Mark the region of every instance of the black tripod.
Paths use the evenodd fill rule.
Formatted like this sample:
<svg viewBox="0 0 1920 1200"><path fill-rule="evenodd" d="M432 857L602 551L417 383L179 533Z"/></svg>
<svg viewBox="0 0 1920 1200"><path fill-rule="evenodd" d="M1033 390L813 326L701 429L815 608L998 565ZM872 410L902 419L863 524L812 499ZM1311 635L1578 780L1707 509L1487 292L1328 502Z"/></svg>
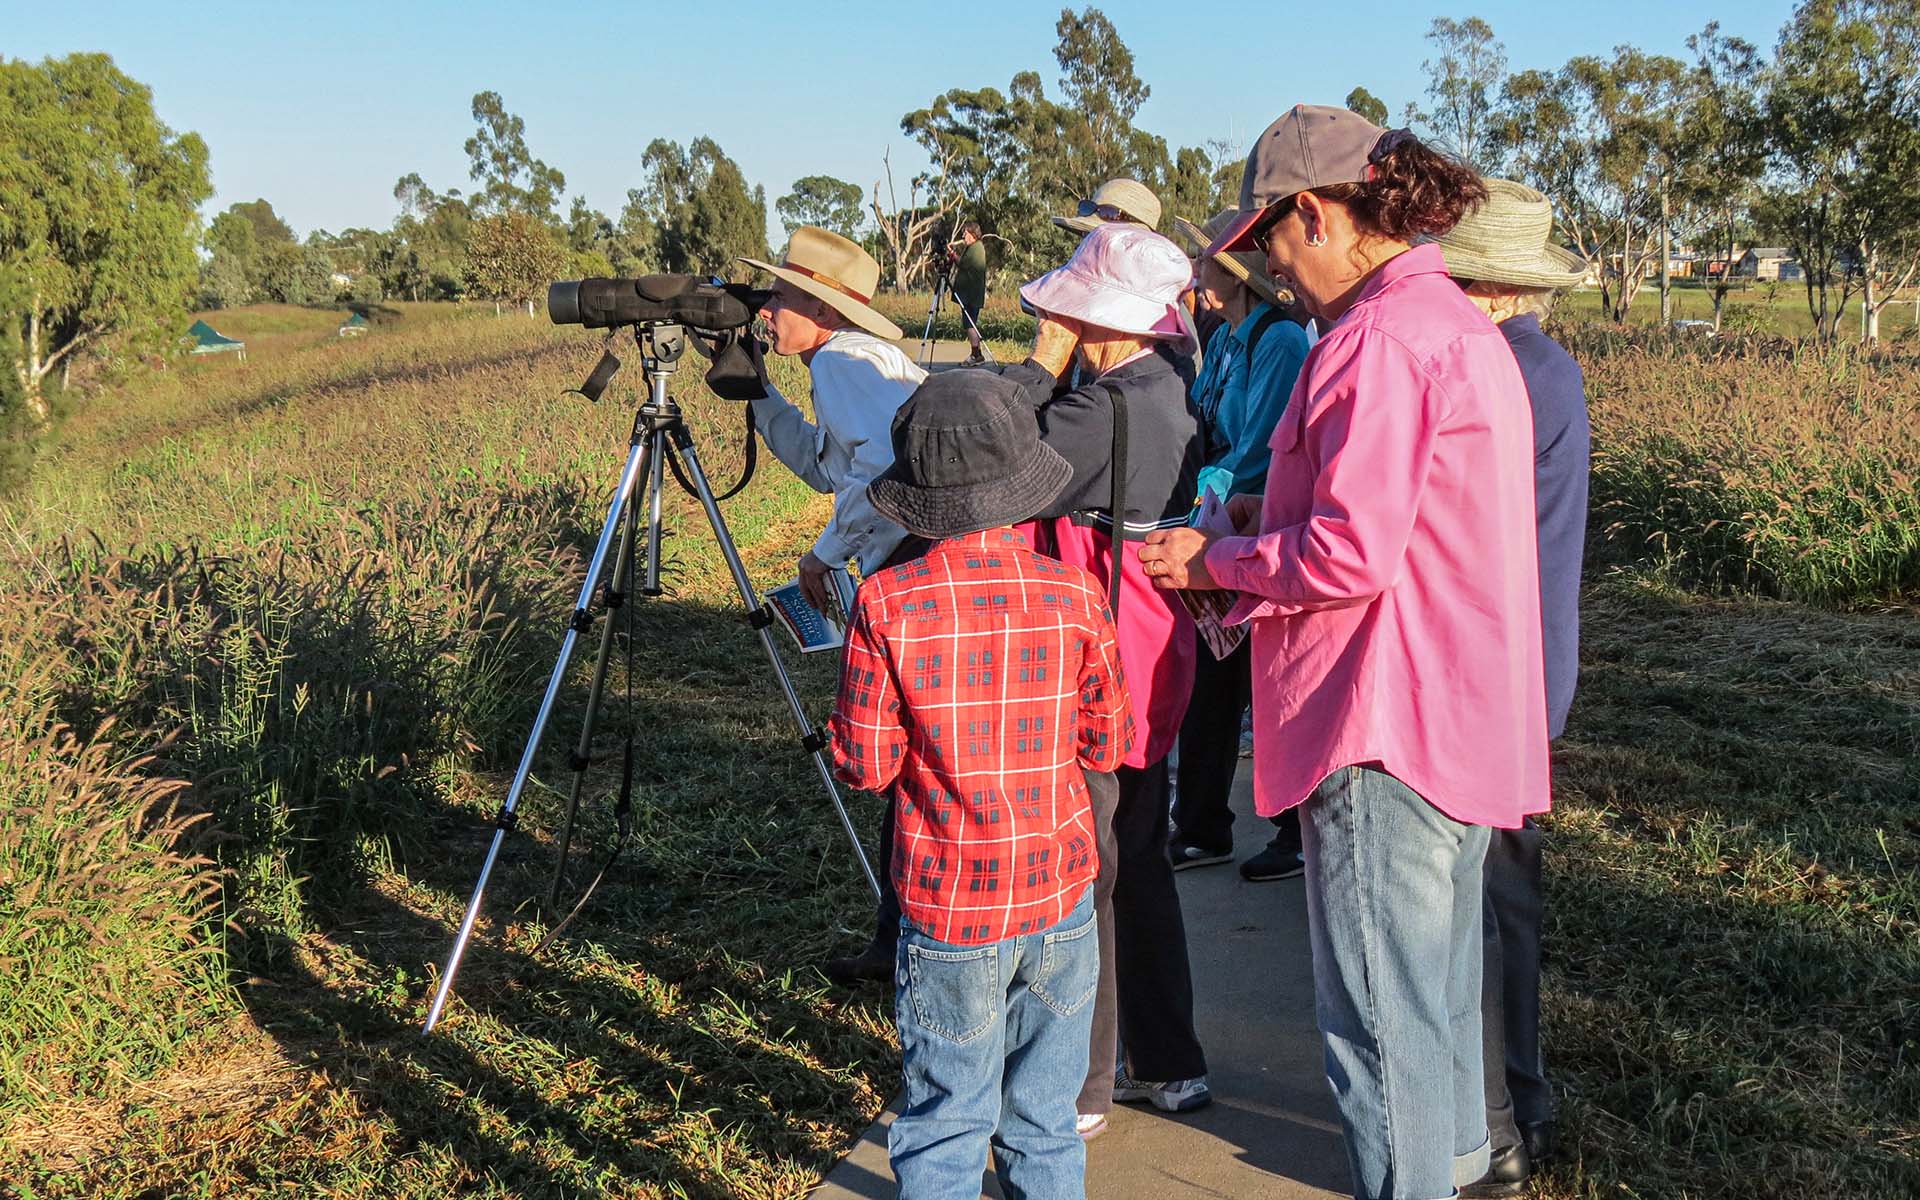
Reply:
<svg viewBox="0 0 1920 1200"><path fill-rule="evenodd" d="M639 524L635 491L645 477L643 500L647 510L645 571L641 594L660 595L662 502L667 465L702 504L718 544L800 732L802 747L809 753L870 888L878 898L880 888L825 760L826 736L812 727L772 637L773 614L758 598L732 540L678 404L668 397L668 382L686 348L686 331L678 324L654 323L635 327L649 393L634 421L630 449L537 715L508 794L495 820L495 830L433 1000L424 1030L431 1032L439 1021L480 910L483 894L505 836L517 824L517 808L578 638L594 625L593 599L609 553L619 535L615 567L603 600L609 616L624 603L632 577ZM581 735L569 762L574 772L553 892L557 901L607 677L615 623L610 619L603 624ZM596 396L619 363L608 354L588 384Z"/></svg>
<svg viewBox="0 0 1920 1200"><path fill-rule="evenodd" d="M995 361L970 311L954 291L950 271L941 268L936 274L927 319L919 349L919 361L923 368L931 366L934 343L933 330L938 314L947 296L951 293L955 305L961 312L965 326L980 338L980 349L987 362Z"/></svg>

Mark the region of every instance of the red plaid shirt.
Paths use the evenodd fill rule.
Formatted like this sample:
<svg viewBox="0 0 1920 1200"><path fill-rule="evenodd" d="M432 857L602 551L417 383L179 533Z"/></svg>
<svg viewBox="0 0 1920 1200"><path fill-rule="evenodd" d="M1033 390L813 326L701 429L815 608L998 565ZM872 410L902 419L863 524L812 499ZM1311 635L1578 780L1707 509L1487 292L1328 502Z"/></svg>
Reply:
<svg viewBox="0 0 1920 1200"><path fill-rule="evenodd" d="M1020 534L1003 527L938 542L921 558L878 571L863 583L848 636L841 685L830 727L836 773L851 786L889 792L898 809L891 871L905 917L930 937L955 944L984 944L1043 930L1065 916L1098 871L1093 824L1082 769L1113 771L1132 743L1132 712L1103 590L1088 572L1035 553Z"/></svg>

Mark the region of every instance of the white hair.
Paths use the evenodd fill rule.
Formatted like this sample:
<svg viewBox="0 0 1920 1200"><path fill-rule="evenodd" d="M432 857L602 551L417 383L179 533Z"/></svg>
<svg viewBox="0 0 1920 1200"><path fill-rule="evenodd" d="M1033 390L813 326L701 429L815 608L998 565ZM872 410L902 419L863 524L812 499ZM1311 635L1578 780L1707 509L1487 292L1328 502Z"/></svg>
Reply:
<svg viewBox="0 0 1920 1200"><path fill-rule="evenodd" d="M1481 280L1470 282L1465 290L1470 295L1491 299L1506 299L1513 309L1511 316L1533 315L1544 322L1550 314L1557 296L1555 289Z"/></svg>

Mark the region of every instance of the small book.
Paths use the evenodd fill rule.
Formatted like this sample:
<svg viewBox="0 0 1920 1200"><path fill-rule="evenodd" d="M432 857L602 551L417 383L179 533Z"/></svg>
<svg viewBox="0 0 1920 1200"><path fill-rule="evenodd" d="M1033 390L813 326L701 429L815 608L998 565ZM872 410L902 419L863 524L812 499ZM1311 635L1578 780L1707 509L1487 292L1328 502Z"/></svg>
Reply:
<svg viewBox="0 0 1920 1200"><path fill-rule="evenodd" d="M1223 661L1245 641L1249 631L1245 624L1228 626L1225 621L1241 595L1231 590L1183 590L1175 592L1192 617L1202 642L1217 661ZM1204 489L1188 524L1203 531L1231 536L1236 532L1218 495L1212 488Z"/></svg>
<svg viewBox="0 0 1920 1200"><path fill-rule="evenodd" d="M854 592L851 578L845 570L835 569L828 572L828 584L839 609L839 613L823 613L807 601L796 578L765 592L763 598L769 604L777 621L789 634L804 654L838 648L844 645L846 616L852 610Z"/></svg>

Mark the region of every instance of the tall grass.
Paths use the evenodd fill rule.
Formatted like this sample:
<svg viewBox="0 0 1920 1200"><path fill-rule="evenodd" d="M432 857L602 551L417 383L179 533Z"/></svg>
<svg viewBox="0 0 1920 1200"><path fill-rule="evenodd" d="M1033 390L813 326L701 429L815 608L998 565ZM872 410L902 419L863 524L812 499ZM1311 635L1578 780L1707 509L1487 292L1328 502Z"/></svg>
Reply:
<svg viewBox="0 0 1920 1200"><path fill-rule="evenodd" d="M294 939L325 926L342 898L424 853L452 811L483 803L473 780L516 751L625 449L630 416L617 401L596 407L562 394L597 353L596 341L517 319L447 322L435 314L342 343L320 336L278 357L179 367L94 399L0 517L0 700L0 793L10 802L0 832L0 958L31 963L28 986L12 991L0 1057L0 1116L62 1092L51 1082L111 1065L133 1078L160 1068L207 1006L235 1008L223 971L268 969ZM675 379L718 479L736 466L737 408L703 398L693 371ZM745 530L790 508L796 493L776 486L735 510ZM298 310L261 317L288 338L302 338ZM103 980L115 1002L91 1004Z"/></svg>
<svg viewBox="0 0 1920 1200"><path fill-rule="evenodd" d="M171 1062L180 1041L226 1003L216 927L218 877L207 871L205 814L182 810L183 782L154 774L155 756L122 750L110 721L83 735L62 721L57 710L61 683L38 648L11 618L0 642L0 709L7 723L0 737L0 977L0 1095L0 1116L8 1107L100 1093L111 1081L141 1077Z"/></svg>
<svg viewBox="0 0 1920 1200"><path fill-rule="evenodd" d="M1564 334L1586 370L1594 443L1592 506L1595 552L1605 560L1655 566L1682 584L1748 591L1824 605L1854 605L1920 595L1920 363L1872 359L1848 347L1821 349L1773 339L1735 339L1709 347L1643 334L1591 331Z"/></svg>

